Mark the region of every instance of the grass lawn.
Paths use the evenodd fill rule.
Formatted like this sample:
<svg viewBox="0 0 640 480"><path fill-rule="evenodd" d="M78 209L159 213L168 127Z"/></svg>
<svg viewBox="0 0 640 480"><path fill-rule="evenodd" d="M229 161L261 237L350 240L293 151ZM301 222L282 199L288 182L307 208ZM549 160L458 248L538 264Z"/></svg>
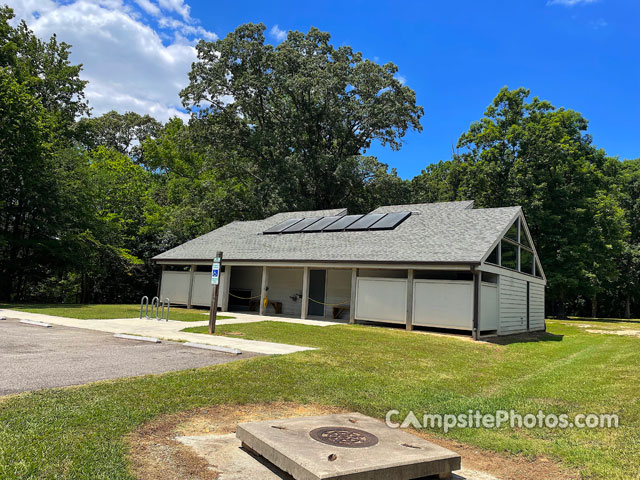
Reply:
<svg viewBox="0 0 640 480"><path fill-rule="evenodd" d="M314 346L316 350L281 356L258 357L225 365L18 395L0 399L0 478L82 478L101 479L130 478L124 435L157 415L214 404L282 401L309 402L339 406L382 418L389 409L427 413L462 413L477 409L485 413L513 409L520 414L533 413L617 413L620 417L619 429L568 430L532 429L471 429L451 431L445 436L491 450L532 455L546 454L581 472L584 479L635 479L640 471L640 348L639 338L585 333L584 329L558 321L549 321L549 332L535 341L512 340L503 345L476 343L458 338L412 333L397 329L342 325L323 328L274 322L219 326L218 333L241 332L244 338Z"/></svg>
<svg viewBox="0 0 640 480"><path fill-rule="evenodd" d="M106 319L135 318L139 317L140 309L140 305L124 305L120 304L116 305L104 304L97 305L91 304L0 304L0 308L72 318L81 319ZM171 307L169 314L170 320L187 321L205 321L209 318L204 314L205 310L190 309ZM235 317L218 315L217 319L228 319Z"/></svg>

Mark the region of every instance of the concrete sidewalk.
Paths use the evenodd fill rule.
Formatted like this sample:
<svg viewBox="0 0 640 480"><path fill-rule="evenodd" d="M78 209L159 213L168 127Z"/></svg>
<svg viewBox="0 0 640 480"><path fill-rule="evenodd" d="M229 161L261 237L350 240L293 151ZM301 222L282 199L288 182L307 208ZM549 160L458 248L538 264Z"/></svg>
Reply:
<svg viewBox="0 0 640 480"><path fill-rule="evenodd" d="M240 349L244 351L265 354L286 354L309 350L314 348L293 345L207 335L194 333L182 332L185 328L208 325L207 321L198 322L168 321L160 321L135 318L123 319L89 320L69 318L11 310L0 309L0 316L33 320L51 324L114 333L133 334L158 338L166 340L183 341ZM219 320L218 324L223 326L226 322L235 323L248 323L243 321L231 320Z"/></svg>

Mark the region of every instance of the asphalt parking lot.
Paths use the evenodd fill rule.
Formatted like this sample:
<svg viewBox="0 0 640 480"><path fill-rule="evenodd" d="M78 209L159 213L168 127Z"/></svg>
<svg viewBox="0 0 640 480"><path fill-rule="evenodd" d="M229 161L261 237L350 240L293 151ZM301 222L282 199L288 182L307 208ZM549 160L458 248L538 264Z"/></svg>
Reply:
<svg viewBox="0 0 640 480"><path fill-rule="evenodd" d="M0 320L0 396L47 388L83 384L100 380L160 373L220 364L256 356L255 353L243 352L240 356L188 347L179 342L149 343L135 340L117 339L110 333L54 325L47 328L20 323L18 319Z"/></svg>

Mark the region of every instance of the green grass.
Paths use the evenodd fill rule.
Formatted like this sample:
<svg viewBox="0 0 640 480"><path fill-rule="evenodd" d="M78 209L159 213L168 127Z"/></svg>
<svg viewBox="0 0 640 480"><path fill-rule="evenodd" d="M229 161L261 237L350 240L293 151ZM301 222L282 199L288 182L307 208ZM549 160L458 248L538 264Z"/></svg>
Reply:
<svg viewBox="0 0 640 480"><path fill-rule="evenodd" d="M122 436L159 415L213 404L283 401L314 402L342 407L382 418L389 409L422 413L464 413L473 408L489 413L499 409L536 413L540 409L548 413L619 413L621 428L604 430L484 429L451 430L447 437L495 451L533 455L546 454L581 472L584 479L637 479L640 463L640 339L584 333L584 329L551 320L549 332L532 341L514 338L499 344L478 343L445 336L423 335L396 329L341 325L323 328L274 322L218 326L218 333L242 332L245 338L312 346L319 349L283 356L257 357L220 366L37 392L0 399L0 478L73 478L102 479L129 478L127 448Z"/></svg>
<svg viewBox="0 0 640 480"><path fill-rule="evenodd" d="M140 309L140 305L80 304L0 304L0 308L72 318L81 319L106 319L135 318L139 317ZM170 320L187 321L205 321L209 318L204 314L205 310L190 309L171 307L169 314ZM229 319L235 317L218 315L217 319Z"/></svg>

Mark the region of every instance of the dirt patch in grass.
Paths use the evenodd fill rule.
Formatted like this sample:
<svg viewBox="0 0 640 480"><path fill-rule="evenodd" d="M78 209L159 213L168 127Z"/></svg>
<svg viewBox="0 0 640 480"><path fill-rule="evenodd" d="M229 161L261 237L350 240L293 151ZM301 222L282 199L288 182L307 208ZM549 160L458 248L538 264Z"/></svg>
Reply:
<svg viewBox="0 0 640 480"><path fill-rule="evenodd" d="M238 423L271 419L341 413L346 411L337 408L314 404L301 405L296 403L280 402L271 404L217 405L160 417L142 426L126 438L130 451L129 457L133 475L140 480L154 480L158 478L178 478L192 480L215 480L219 472L190 448L175 440L175 436L183 436L234 433ZM578 474L560 467L557 463L545 457L539 457L532 459L517 455L505 455L480 449L463 443L438 438L423 432L412 431L417 435L460 454L464 469L487 473L503 480L529 480L533 478L540 480L574 480L579 478Z"/></svg>
<svg viewBox="0 0 640 480"><path fill-rule="evenodd" d="M584 330L589 333L598 334L604 334L624 336L629 336L636 337L640 338L640 330L628 330L624 329L618 330L612 330L590 329Z"/></svg>

